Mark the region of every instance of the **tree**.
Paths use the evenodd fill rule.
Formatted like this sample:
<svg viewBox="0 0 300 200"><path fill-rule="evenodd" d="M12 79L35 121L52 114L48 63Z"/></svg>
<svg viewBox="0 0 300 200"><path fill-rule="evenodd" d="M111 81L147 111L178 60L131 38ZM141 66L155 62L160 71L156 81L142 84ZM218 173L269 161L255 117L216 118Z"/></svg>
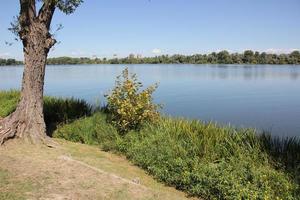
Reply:
<svg viewBox="0 0 300 200"><path fill-rule="evenodd" d="M249 50L245 50L247 51L244 51L243 62L247 64L253 64L255 61L255 59L253 51Z"/></svg>
<svg viewBox="0 0 300 200"><path fill-rule="evenodd" d="M290 55L290 62L291 64L295 64L300 63L300 52L298 51L293 51Z"/></svg>
<svg viewBox="0 0 300 200"><path fill-rule="evenodd" d="M17 22L12 28L13 32L17 34L22 42L23 46L24 60L24 70L22 84L21 95L20 100L15 111L7 117L1 120L0 121L0 144L3 144L7 139L18 137L34 143L46 143L48 139L46 135L46 129L43 112L43 95L44 83L45 69L48 53L51 48L56 42L50 32L50 27L53 15L56 9L58 9L66 14L70 14L74 12L77 7L81 4L83 0L38 0L43 4L37 13L36 4L38 3L34 0L19 0L20 6L20 11Z"/></svg>
<svg viewBox="0 0 300 200"><path fill-rule="evenodd" d="M259 57L258 63L259 62L261 64L267 64L267 53L266 52L262 52Z"/></svg>
<svg viewBox="0 0 300 200"><path fill-rule="evenodd" d="M232 61L230 55L228 51L224 50L225 51L220 51L217 55L218 59L218 63L223 64L230 64Z"/></svg>

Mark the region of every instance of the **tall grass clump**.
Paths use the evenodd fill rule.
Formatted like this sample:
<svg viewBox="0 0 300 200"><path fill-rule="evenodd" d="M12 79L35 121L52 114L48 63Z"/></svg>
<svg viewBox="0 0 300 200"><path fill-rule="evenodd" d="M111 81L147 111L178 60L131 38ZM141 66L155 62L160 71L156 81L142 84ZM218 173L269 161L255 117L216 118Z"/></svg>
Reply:
<svg viewBox="0 0 300 200"><path fill-rule="evenodd" d="M86 101L73 98L65 98L67 99L51 97L46 96L45 98L44 96L44 116L46 124L48 134L51 135L54 130L56 129L57 125L61 124L65 124L79 118L86 116L90 116L92 112L92 106L87 103Z"/></svg>
<svg viewBox="0 0 300 200"><path fill-rule="evenodd" d="M270 161L268 155L262 151L260 143L253 130L238 130L228 127L220 127L214 124L205 124L198 121L190 121L166 118L161 120L157 125L150 125L143 129L138 134L131 132L125 136L124 141L118 146L121 151L136 164L143 168L164 182L179 189L186 190L189 194L209 199L295 199L297 196L298 185L283 171L279 169L276 170Z"/></svg>
<svg viewBox="0 0 300 200"><path fill-rule="evenodd" d="M282 169L291 174L294 179L297 183L300 183L300 138L298 137L287 137L271 136L271 134L265 133L262 134L258 136L262 146L262 149L269 155L271 159L275 164L277 168Z"/></svg>
<svg viewBox="0 0 300 200"><path fill-rule="evenodd" d="M117 141L121 139L120 135L115 127L107 122L105 113L97 112L91 116L82 118L77 120L72 123L66 124L61 124L58 128L54 133L54 137L61 138L71 141L76 142L93 145L100 145L102 149L107 151L110 150L117 150Z"/></svg>

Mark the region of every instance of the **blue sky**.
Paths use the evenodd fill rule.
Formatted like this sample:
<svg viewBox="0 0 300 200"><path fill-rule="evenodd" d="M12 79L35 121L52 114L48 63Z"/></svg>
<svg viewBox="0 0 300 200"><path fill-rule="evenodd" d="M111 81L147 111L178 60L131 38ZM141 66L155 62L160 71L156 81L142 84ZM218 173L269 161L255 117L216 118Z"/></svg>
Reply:
<svg viewBox="0 0 300 200"><path fill-rule="evenodd" d="M246 49L281 53L300 48L300 0L150 0L87 0L78 8L74 14L67 16L57 11L54 17L52 25L53 29L60 23L65 27L56 34L57 40L62 41L50 53L49 57L60 56L72 56L76 57L83 56L111 57L116 54L120 57L126 56L130 53L141 54L145 56L151 56L159 54L171 54L178 53L183 54L206 53L225 49L234 52L240 52ZM14 16L18 14L19 10L18 0L1 0L0 15L0 57L10 57L22 59L22 47L20 42L14 42L14 36L7 29ZM15 43L11 46L5 45L6 41Z"/></svg>

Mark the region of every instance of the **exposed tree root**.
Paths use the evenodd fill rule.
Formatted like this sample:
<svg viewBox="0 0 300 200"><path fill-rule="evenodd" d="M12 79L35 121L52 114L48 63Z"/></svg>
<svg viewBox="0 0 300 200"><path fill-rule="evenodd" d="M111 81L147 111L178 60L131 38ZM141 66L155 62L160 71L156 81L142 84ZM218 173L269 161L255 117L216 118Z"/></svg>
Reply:
<svg viewBox="0 0 300 200"><path fill-rule="evenodd" d="M14 138L16 135L17 131L11 123L9 123L9 118L11 117L6 117L8 118L1 119L0 124L0 145L4 144L3 143L9 139Z"/></svg>
<svg viewBox="0 0 300 200"><path fill-rule="evenodd" d="M31 122L34 124L27 124L23 117L16 111L7 117L0 120L0 145L4 144L7 140L15 138L19 138L24 140L27 142L34 144L41 144L45 145L49 147L54 147L58 146L55 142L50 139L46 134L43 125L37 126L36 122Z"/></svg>

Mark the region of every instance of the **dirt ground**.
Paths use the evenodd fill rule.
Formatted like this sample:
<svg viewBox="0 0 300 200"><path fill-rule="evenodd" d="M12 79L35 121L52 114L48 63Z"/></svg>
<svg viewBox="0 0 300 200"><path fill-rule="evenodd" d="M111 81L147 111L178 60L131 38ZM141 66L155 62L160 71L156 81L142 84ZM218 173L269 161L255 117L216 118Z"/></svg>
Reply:
<svg viewBox="0 0 300 200"><path fill-rule="evenodd" d="M123 157L102 151L96 147L73 143L61 140L54 140L58 144L56 148L51 148L44 146L37 146L26 144L17 140L13 140L0 147L0 199L10 200L11 199L33 199L50 200L54 199L58 200L101 199L119 199L143 199L147 200L162 199L168 199L175 200L188 199L185 194L174 189L157 182L143 171L130 163Z"/></svg>

